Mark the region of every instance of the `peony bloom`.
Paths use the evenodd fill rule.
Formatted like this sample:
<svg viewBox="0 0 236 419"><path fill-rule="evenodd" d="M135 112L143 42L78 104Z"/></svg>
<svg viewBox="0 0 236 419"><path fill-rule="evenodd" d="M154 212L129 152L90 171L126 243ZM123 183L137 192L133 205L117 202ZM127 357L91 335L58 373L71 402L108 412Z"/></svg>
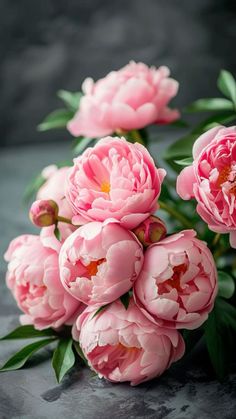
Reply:
<svg viewBox="0 0 236 419"><path fill-rule="evenodd" d="M175 330L164 329L149 321L142 313L131 299L127 311L119 301L113 303L103 311L94 316L96 310L92 307L88 307L78 318L73 328L73 339L78 340L90 367L98 373L100 377L103 377L113 382L117 382L130 381L132 386L161 375L171 364L179 359L183 356L185 348L184 342L179 332Z"/></svg>
<svg viewBox="0 0 236 419"><path fill-rule="evenodd" d="M178 82L169 77L170 72L168 68L164 66L157 69L153 67L150 68L142 63L129 62L129 64L117 71L113 71L104 78L94 82L90 77L83 82L82 88L84 95L81 99L79 109L68 125L68 129L72 135L77 136L100 137L111 134L119 130L129 131L135 129L140 129L151 124L164 123L169 123L179 118L180 114L176 109L171 110L168 106L171 99L176 96L178 89Z"/></svg>
<svg viewBox="0 0 236 419"><path fill-rule="evenodd" d="M146 252L142 271L134 286L134 292L136 303L147 317L161 326L171 328L179 328L194 329L200 326L208 317L208 313L212 310L217 292L217 274L214 260L210 251L205 243L195 238L196 234L193 230L186 230L168 237L148 248Z"/></svg>
<svg viewBox="0 0 236 419"><path fill-rule="evenodd" d="M39 236L31 235L23 235L14 239L10 244L5 256L5 260L9 262L6 280L7 284L13 295L19 307L25 314L21 316L21 324L33 324L36 329L44 329L50 327L57 328L65 324L69 324L73 321L72 317L77 313L80 307L80 303L64 290L59 277L58 254L53 248L46 247L43 240Z"/></svg>
<svg viewBox="0 0 236 419"><path fill-rule="evenodd" d="M194 161L192 165L182 170L177 180L177 191L181 198L186 199L195 198L197 201L197 212L208 225L209 229L218 233L230 233L230 242L232 247L236 249L236 127L232 127L226 128L222 126L218 126L208 131L198 138L193 147L193 155Z"/></svg>
<svg viewBox="0 0 236 419"><path fill-rule="evenodd" d="M37 197L38 200L46 200L50 199L54 200L57 204L59 208L59 215L66 218L71 219L73 215L72 209L69 204L66 198L65 193L66 181L68 173L69 167L63 167L58 169L56 165L50 165L42 170L42 175L46 180L42 187L38 190ZM76 229L71 225L63 222L59 222L58 226L63 240ZM54 226L53 226L46 229L43 234L48 236L50 241L54 230Z"/></svg>
<svg viewBox="0 0 236 419"><path fill-rule="evenodd" d="M66 290L70 292L74 297L86 304L103 305L112 302L128 291L129 291L141 270L143 259L143 252L140 244L133 234L123 228L117 223L109 223L91 222L77 229L71 236L67 238L62 247L59 258L60 272L61 280Z"/></svg>
<svg viewBox="0 0 236 419"><path fill-rule="evenodd" d="M157 209L157 200L160 194L162 182L166 173L164 169L157 169L152 158L146 148L139 144L131 144L123 138L117 138L108 137L99 141L93 148L89 148L80 156L74 159L74 165L69 174L66 192L67 198L73 209L75 215L73 218L73 224L83 224L90 221L103 221L109 218L113 218L121 222L125 227L130 229L134 228L138 225L152 213Z"/></svg>

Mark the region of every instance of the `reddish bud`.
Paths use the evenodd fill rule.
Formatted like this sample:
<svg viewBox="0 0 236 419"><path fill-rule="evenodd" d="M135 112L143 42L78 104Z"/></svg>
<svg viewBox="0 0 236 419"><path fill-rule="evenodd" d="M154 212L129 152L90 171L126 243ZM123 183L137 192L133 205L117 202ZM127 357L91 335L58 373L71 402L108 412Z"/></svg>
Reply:
<svg viewBox="0 0 236 419"><path fill-rule="evenodd" d="M137 227L133 230L134 234L138 237L139 241L146 247L152 245L152 244L157 242L164 238L166 236L167 230L165 224L160 218L153 216L149 216L148 218Z"/></svg>
<svg viewBox="0 0 236 419"><path fill-rule="evenodd" d="M57 204L55 201L51 200L36 200L32 205L29 212L29 216L32 223L39 227L44 227L52 225L56 223L57 221L58 213L59 209Z"/></svg>

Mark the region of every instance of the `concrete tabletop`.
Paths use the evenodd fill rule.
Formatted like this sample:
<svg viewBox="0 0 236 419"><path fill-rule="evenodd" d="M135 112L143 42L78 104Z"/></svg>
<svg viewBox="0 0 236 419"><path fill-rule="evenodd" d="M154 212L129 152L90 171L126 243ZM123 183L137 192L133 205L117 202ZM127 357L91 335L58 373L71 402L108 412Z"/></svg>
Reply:
<svg viewBox="0 0 236 419"><path fill-rule="evenodd" d="M18 418L29 419L53 418L106 419L115 418L199 419L228 419L235 418L236 406L236 372L232 373L222 385L214 378L206 352L204 348L198 347L195 352L173 366L160 378L136 387L131 387L127 384L115 385L100 379L87 369L78 363L58 386L50 362L51 348L45 349L33 358L23 370L0 374L0 419ZM25 186L34 173L38 173L43 167L53 162L65 160L70 154L70 142L54 145L46 144L2 149L0 153L0 194L1 198L0 213L0 250L1 258L10 240L18 235L36 231L30 224L27 217L27 210L22 203L22 196ZM0 336L11 330L18 324L18 316L19 312L4 282L6 264L1 262L0 305ZM7 342L0 343L0 362L3 363L15 350L27 343L21 341Z"/></svg>

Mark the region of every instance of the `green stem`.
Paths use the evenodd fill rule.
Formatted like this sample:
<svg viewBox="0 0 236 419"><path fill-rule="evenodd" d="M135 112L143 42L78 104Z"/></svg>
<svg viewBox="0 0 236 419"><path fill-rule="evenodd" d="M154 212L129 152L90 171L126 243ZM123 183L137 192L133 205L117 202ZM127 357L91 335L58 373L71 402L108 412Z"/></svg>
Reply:
<svg viewBox="0 0 236 419"><path fill-rule="evenodd" d="M73 225L73 224L70 219L66 218L67 217L57 216L57 220L58 222L62 222L67 223Z"/></svg>
<svg viewBox="0 0 236 419"><path fill-rule="evenodd" d="M188 229L192 229L192 223L183 215L174 208L165 203L161 201L158 201L161 209L165 211L170 215L176 219L181 223L183 227Z"/></svg>
<svg viewBox="0 0 236 419"><path fill-rule="evenodd" d="M220 233L217 233L214 238L212 244L214 247L218 244L221 237Z"/></svg>

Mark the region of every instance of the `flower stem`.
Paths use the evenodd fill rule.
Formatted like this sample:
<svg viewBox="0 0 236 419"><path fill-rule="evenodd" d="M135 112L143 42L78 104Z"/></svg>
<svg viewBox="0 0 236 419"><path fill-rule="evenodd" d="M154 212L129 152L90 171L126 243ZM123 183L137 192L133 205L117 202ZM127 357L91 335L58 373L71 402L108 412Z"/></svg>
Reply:
<svg viewBox="0 0 236 419"><path fill-rule="evenodd" d="M218 244L221 237L220 233L217 233L214 238L212 244L214 247Z"/></svg>
<svg viewBox="0 0 236 419"><path fill-rule="evenodd" d="M183 227L188 229L192 229L192 223L183 215L174 208L165 203L161 201L158 201L161 209L165 211L170 215L176 219L181 223Z"/></svg>
<svg viewBox="0 0 236 419"><path fill-rule="evenodd" d="M57 216L57 220L58 222L62 222L73 225L72 221L69 219L65 217L59 216Z"/></svg>

